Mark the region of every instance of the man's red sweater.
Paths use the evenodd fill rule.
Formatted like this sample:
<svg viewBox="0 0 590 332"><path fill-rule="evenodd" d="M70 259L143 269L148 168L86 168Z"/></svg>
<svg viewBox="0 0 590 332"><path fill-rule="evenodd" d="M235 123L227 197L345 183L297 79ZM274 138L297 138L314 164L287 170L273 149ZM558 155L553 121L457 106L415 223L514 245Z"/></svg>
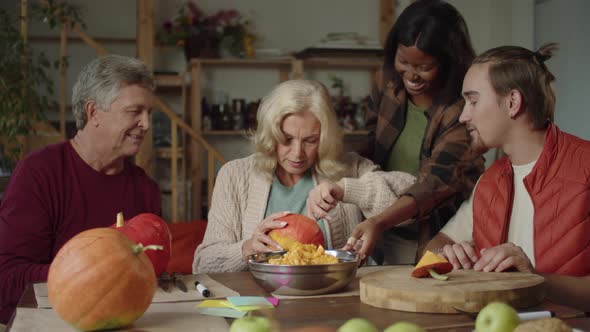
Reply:
<svg viewBox="0 0 590 332"><path fill-rule="evenodd" d="M61 247L71 238L84 230L112 225L115 221L117 212L123 212L126 218L130 218L140 213L147 212L161 215L160 194L157 184L145 174L143 170L126 160L123 172L116 175L107 175L97 172L82 160L68 141L67 141L47 147L28 156L18 164L12 175L0 206L0 322L5 323L9 320L27 284L46 281L50 264Z"/></svg>

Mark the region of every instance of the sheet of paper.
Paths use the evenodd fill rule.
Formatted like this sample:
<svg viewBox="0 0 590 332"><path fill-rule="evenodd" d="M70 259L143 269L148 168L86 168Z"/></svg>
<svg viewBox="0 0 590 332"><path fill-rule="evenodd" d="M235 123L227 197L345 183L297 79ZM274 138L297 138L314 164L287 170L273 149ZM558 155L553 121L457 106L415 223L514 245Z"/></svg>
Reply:
<svg viewBox="0 0 590 332"><path fill-rule="evenodd" d="M206 274L200 274L198 275L183 275L181 278L189 290L186 294L174 286L169 294L158 287L152 303L166 302L193 301L211 299L225 298L229 296L239 296L239 293L214 280ZM196 289L194 285L195 280L208 288L211 296L207 297L202 296Z"/></svg>
<svg viewBox="0 0 590 332"><path fill-rule="evenodd" d="M195 304L188 302L182 302L178 303L153 303L144 314L141 318L128 327L116 331L168 332L166 331L194 331L196 326L201 331L211 332L226 331L229 329L229 325L224 318L200 314L194 309ZM27 332L31 331L60 332L68 331L75 332L76 330L59 318L55 312L51 309L19 308L12 326L11 332Z"/></svg>
<svg viewBox="0 0 590 332"><path fill-rule="evenodd" d="M168 293L159 288L157 290L151 303L199 301L207 299L225 298L229 296L239 296L239 293L214 280L206 274L201 274L197 275L185 275L181 277L188 290L187 294L175 287L172 287L171 292ZM51 308L47 295L47 283L41 283L39 284L34 284L35 297L36 297L38 308ZM203 296L195 289L194 284L197 280L209 289L211 295L207 298Z"/></svg>

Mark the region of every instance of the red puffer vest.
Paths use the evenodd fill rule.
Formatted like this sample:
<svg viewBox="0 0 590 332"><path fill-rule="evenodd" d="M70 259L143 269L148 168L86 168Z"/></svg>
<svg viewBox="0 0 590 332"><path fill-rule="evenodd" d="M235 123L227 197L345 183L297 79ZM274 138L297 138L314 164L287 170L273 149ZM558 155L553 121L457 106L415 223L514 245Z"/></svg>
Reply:
<svg viewBox="0 0 590 332"><path fill-rule="evenodd" d="M535 269L540 272L576 276L590 275L590 142L560 131L554 124L546 130L544 148L531 173L524 178L524 183L534 205L534 237ZM473 203L474 226L473 235L477 252L481 249L495 246L506 242L513 200L513 173L510 161L504 157L492 165L482 176L477 186Z"/></svg>

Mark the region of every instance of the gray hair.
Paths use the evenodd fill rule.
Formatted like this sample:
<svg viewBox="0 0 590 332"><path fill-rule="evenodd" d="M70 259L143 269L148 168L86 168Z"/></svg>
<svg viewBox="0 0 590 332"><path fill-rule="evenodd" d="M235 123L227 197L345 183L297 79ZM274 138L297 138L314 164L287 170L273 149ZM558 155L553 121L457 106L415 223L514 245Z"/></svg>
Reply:
<svg viewBox="0 0 590 332"><path fill-rule="evenodd" d="M76 120L76 128L83 129L87 122L87 116L85 110L86 103L90 101L94 101L102 111L107 111L109 107L118 96L122 87L129 85L140 85L152 91L155 90L155 80L151 70L141 61L135 58L118 55L106 55L93 60L82 69L73 88L72 103L73 113Z"/></svg>
<svg viewBox="0 0 590 332"><path fill-rule="evenodd" d="M272 173L277 164L276 149L278 142L285 142L285 137L281 130L282 122L287 116L304 112L312 112L321 124L321 129L318 156L315 167L316 172L325 176L333 181L339 180L347 170L347 166L342 162L343 152L342 139L343 133L332 105L330 94L324 85L318 81L308 80L290 80L282 83L275 87L262 101L257 114L258 127L253 136L255 151L255 167L267 177L272 177Z"/></svg>

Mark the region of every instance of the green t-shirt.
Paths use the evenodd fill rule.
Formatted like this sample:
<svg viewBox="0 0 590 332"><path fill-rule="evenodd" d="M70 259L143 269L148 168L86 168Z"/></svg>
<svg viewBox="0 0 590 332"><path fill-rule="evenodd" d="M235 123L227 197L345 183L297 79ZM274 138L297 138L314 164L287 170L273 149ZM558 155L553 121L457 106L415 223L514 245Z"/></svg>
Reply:
<svg viewBox="0 0 590 332"><path fill-rule="evenodd" d="M265 218L272 213L283 211L288 211L299 214L306 215L306 204L309 193L314 188L314 181L309 170L293 187L284 186L274 174L272 183L265 213ZM317 221L326 241L326 247L330 247L325 227L324 221L321 219Z"/></svg>
<svg viewBox="0 0 590 332"><path fill-rule="evenodd" d="M386 171L403 171L418 176L419 172L420 150L425 131L427 124L427 118L425 114L427 107L418 107L408 100L406 119L406 123L396 142L391 151L390 156L385 168Z"/></svg>

